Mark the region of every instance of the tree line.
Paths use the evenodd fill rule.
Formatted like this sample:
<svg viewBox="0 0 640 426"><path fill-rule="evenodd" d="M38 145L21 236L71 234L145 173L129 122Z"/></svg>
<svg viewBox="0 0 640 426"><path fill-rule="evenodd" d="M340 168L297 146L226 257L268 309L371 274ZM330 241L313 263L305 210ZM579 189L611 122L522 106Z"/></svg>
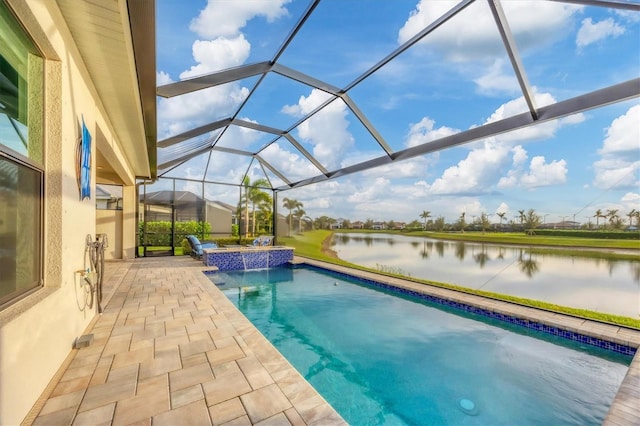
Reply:
<svg viewBox="0 0 640 426"><path fill-rule="evenodd" d="M354 223L358 224L357 228L372 229L379 227L386 229L418 229L442 232L449 231L463 232L471 230L484 232L488 230L521 230L531 232L543 224L543 217L532 208L527 210L518 210L518 214L508 221L506 212L497 212L496 216L500 219L497 224L492 223L488 214L483 212L470 220L465 211L452 223L447 222L443 216L433 217L431 211L423 210L418 216L423 221L414 220L409 223L395 221L375 222L371 219L355 222L347 219L340 219L340 227L348 229L355 228ZM253 235L272 232L273 200L270 193L261 189L270 185L266 179L258 179L252 183L247 175L243 180L240 200L237 207L237 217L243 217L244 235ZM288 211L289 236L296 221L298 234L307 228L316 229L330 229L337 224L339 220L325 215L312 219L307 215L302 202L292 198L284 198L282 206ZM617 209L599 210L591 217L595 218L595 229L620 230L627 225L640 227L640 210L633 209L624 215ZM592 224L590 220L587 224L581 224L581 229L592 230Z"/></svg>

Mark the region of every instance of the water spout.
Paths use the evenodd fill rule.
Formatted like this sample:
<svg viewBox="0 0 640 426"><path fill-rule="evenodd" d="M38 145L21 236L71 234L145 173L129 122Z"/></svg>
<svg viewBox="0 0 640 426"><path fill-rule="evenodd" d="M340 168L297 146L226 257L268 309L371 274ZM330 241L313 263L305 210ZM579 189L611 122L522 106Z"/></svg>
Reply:
<svg viewBox="0 0 640 426"><path fill-rule="evenodd" d="M255 250L257 251L248 251L242 252L242 258L243 262L244 270L260 269L269 268L269 252L260 250L261 251Z"/></svg>

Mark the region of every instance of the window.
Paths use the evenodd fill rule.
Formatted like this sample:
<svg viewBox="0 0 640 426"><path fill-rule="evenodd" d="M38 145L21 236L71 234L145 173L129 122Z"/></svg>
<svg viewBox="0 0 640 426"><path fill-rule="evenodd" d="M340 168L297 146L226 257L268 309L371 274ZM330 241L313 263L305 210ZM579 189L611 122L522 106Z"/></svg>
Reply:
<svg viewBox="0 0 640 426"><path fill-rule="evenodd" d="M0 272L0 307L7 304L42 284L42 255L43 155L43 59L34 45L4 2L0 2Z"/></svg>

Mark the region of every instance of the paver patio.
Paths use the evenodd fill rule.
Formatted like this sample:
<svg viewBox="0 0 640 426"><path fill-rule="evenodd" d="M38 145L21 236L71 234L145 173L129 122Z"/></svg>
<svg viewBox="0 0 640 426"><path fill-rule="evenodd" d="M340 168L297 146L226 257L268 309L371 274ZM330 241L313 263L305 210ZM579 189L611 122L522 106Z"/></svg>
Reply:
<svg viewBox="0 0 640 426"><path fill-rule="evenodd" d="M67 360L24 422L28 425L97 425L101 424L184 425L339 425L347 423L331 407L208 279L202 272L206 268L202 263L186 257L136 259L131 262L108 262L105 282L106 308L87 329L95 338L90 346L72 351ZM582 333L639 347L640 331L613 326L437 288L429 288L429 292L437 296L485 307L501 312L527 317ZM640 353L637 353L622 384L604 423L610 425L640 424ZM423 285L387 276L385 282L424 292ZM334 269L373 279L372 274L333 265Z"/></svg>
<svg viewBox="0 0 640 426"><path fill-rule="evenodd" d="M208 279L202 272L205 268L201 263L187 257L138 259L130 262L108 262L105 283L106 307L86 331L95 337L90 346L73 351L24 423L38 425L152 424L157 425L232 425L257 424L262 425L347 424L335 411L273 347Z"/></svg>

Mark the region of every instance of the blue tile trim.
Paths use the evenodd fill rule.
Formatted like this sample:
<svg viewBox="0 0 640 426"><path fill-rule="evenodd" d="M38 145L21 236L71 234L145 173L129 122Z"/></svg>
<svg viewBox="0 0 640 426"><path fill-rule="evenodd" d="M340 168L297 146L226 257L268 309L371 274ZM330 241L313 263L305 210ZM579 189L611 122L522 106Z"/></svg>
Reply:
<svg viewBox="0 0 640 426"><path fill-rule="evenodd" d="M284 265L293 260L293 249L262 250L258 250L244 249L246 250L228 251L216 251L203 254L203 260L206 266L217 266L220 271L237 270L256 269L272 267Z"/></svg>
<svg viewBox="0 0 640 426"><path fill-rule="evenodd" d="M585 344L633 357L638 349L632 347L589 336L579 333L544 324L528 319L500 313L431 295L387 284L377 281L348 274L314 265L305 264L303 265L291 265L295 268L305 268L316 269L331 274L360 282L367 285L434 303L505 322L526 328Z"/></svg>

